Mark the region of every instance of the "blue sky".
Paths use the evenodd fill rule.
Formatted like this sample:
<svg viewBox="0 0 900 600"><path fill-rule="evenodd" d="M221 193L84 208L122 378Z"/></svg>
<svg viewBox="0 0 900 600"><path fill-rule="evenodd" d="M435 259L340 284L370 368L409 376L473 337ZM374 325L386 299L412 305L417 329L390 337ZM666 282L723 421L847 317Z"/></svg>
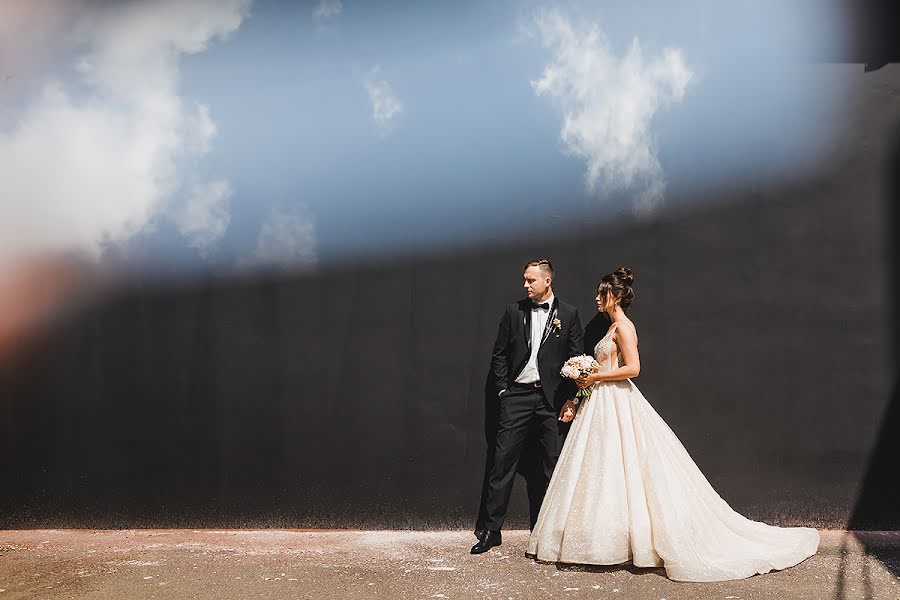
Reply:
<svg viewBox="0 0 900 600"><path fill-rule="evenodd" d="M18 51L4 68L14 73L0 97L15 108L0 116L0 158L10 158L10 197L21 198L9 218L21 219L30 244L106 257L115 255L149 268L186 272L210 269L229 271L285 265L312 267L393 252L440 251L528 236L557 235L586 220L661 218L687 198L742 185L761 176L799 177L815 167L847 102L844 69L810 64L810 57L841 41L841 16L822 2L599 2L365 2L133 1L125 7L86 1L56 4L40 13L17 1L6 7L23 34L8 44ZM76 230L48 226L36 213L60 213ZM54 186L18 174L56 171L64 182Z"/></svg>

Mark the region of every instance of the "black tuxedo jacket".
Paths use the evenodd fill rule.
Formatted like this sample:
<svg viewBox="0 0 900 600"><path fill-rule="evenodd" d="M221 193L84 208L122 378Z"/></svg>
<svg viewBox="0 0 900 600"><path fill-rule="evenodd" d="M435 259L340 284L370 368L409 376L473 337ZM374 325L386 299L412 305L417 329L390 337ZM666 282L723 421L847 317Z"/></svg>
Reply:
<svg viewBox="0 0 900 600"><path fill-rule="evenodd" d="M567 359L583 352L583 331L576 308L554 297L548 320L549 330L539 348L537 359L540 378L545 397L555 408L560 409L567 399L574 398L577 388L574 382L561 376L560 370ZM531 327L532 301L527 299L507 305L500 322L499 329L492 355L491 367L497 392L508 389L524 368L531 353L530 331ZM553 319L559 319L559 328L552 325Z"/></svg>

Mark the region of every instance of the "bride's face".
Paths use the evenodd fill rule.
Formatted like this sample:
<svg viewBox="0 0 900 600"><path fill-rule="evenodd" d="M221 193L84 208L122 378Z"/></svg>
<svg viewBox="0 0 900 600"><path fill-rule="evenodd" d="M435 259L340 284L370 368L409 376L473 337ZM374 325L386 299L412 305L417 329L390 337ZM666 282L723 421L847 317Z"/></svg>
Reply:
<svg viewBox="0 0 900 600"><path fill-rule="evenodd" d="M615 305L615 303L610 294L604 294L598 286L598 292L595 300L597 307L598 312L606 312L610 308Z"/></svg>

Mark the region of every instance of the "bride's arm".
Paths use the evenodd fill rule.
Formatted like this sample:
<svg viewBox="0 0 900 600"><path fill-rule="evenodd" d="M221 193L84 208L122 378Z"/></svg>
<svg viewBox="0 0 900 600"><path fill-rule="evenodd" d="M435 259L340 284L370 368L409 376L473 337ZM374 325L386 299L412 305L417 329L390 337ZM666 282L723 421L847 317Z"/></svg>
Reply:
<svg viewBox="0 0 900 600"><path fill-rule="evenodd" d="M634 329L629 323L624 326L618 326L614 334L615 339L623 358L624 365L610 371L590 375L588 379L591 383L622 380L637 377L640 372L640 363L636 333Z"/></svg>

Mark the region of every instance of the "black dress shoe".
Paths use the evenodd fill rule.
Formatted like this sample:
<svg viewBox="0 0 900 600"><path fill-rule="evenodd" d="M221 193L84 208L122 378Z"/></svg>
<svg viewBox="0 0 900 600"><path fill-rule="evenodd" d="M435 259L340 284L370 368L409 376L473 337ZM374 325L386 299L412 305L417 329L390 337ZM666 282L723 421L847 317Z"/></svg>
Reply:
<svg viewBox="0 0 900 600"><path fill-rule="evenodd" d="M488 530L484 529L476 529L474 533L476 537L479 541L482 541L487 534Z"/></svg>
<svg viewBox="0 0 900 600"><path fill-rule="evenodd" d="M478 554L486 552L491 548L502 544L502 537L500 531L492 531L488 530L482 539L472 547L470 552L473 554Z"/></svg>

